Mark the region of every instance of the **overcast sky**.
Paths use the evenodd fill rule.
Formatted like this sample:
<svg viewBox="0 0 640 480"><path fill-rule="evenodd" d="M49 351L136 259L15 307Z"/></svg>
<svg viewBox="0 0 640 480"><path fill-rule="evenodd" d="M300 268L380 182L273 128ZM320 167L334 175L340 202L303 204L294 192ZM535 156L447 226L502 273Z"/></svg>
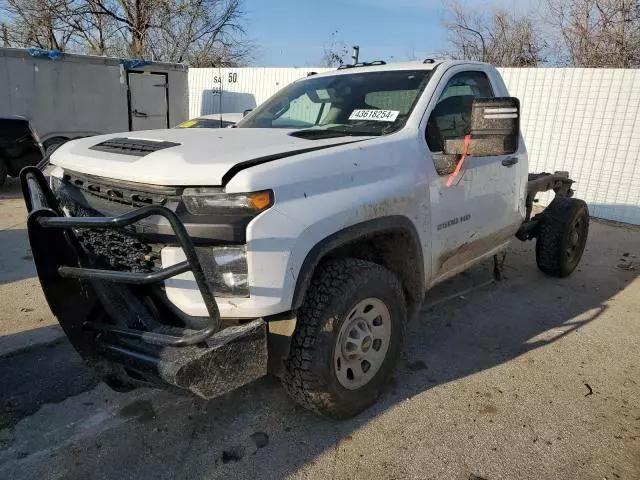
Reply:
<svg viewBox="0 0 640 480"><path fill-rule="evenodd" d="M445 33L440 24L443 13L442 3L438 0L245 0L247 15L247 31L258 47L253 64L257 66L318 66L323 53L323 44L330 45L333 32L337 30L336 39L350 45L358 44L361 48L360 59L366 61L380 59L388 61L402 61L414 53L419 59L433 56L445 48ZM487 8L491 5L497 5L518 11L536 9L540 0L497 0L491 1L467 0L462 2L474 8Z"/></svg>

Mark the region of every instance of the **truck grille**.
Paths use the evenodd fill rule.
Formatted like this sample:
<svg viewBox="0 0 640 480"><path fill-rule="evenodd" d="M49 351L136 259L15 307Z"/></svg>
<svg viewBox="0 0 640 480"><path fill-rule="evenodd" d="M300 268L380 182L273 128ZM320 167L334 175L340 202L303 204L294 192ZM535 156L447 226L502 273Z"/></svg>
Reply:
<svg viewBox="0 0 640 480"><path fill-rule="evenodd" d="M79 229L75 236L86 251L92 256L94 261L107 266L114 270L123 271L129 271L141 273L149 273L162 267L159 263L160 257L159 251L154 251L154 245L148 244L133 236L114 230L103 230Z"/></svg>
<svg viewBox="0 0 640 480"><path fill-rule="evenodd" d="M78 174L74 172L65 172L64 180L77 188L90 195L116 202L137 207L148 205L163 205L172 200L179 201L182 189L174 187L165 187L117 181L110 179L88 175Z"/></svg>
<svg viewBox="0 0 640 480"><path fill-rule="evenodd" d="M147 273L157 270L161 268L160 257L161 244L148 243L135 233L134 228L130 226L118 230L78 229L74 230L77 239L92 261L114 270ZM63 192L59 192L60 206L72 217L94 217L103 216L99 211L82 206L75 202Z"/></svg>

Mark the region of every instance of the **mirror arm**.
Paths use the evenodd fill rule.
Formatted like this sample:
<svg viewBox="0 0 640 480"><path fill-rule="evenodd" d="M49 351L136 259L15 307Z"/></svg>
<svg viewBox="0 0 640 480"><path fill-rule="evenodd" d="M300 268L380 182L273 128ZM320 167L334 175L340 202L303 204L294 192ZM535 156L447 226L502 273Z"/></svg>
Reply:
<svg viewBox="0 0 640 480"><path fill-rule="evenodd" d="M448 178L446 182L446 187L451 187L454 181L458 176L463 165L465 161L468 156L469 147L471 140L471 135L467 134L464 138L463 152L459 161L458 162L454 171Z"/></svg>

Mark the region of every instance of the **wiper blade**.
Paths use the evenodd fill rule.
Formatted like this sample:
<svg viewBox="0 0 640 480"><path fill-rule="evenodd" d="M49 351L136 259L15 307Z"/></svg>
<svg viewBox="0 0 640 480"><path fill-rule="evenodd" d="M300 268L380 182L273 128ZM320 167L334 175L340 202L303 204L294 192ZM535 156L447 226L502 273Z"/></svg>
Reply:
<svg viewBox="0 0 640 480"><path fill-rule="evenodd" d="M333 128L331 129L311 129L299 130L291 133L288 135L303 138L311 138L315 139L334 138L346 136L377 136L381 133L369 131L348 129L337 129Z"/></svg>
<svg viewBox="0 0 640 480"><path fill-rule="evenodd" d="M322 129L305 129L303 130L298 130L291 133L288 135L303 138L312 138L316 139L321 138L328 138L341 137L346 135L342 132L338 131L333 131Z"/></svg>
<svg viewBox="0 0 640 480"><path fill-rule="evenodd" d="M346 130L330 130L334 132L339 132L349 136L377 136L381 135L380 132L376 131L364 130L355 130L350 129Z"/></svg>
<svg viewBox="0 0 640 480"><path fill-rule="evenodd" d="M328 131L338 132L342 132L348 135L361 136L377 136L381 135L380 130L376 129L360 129L353 126L346 125L344 126L327 127Z"/></svg>

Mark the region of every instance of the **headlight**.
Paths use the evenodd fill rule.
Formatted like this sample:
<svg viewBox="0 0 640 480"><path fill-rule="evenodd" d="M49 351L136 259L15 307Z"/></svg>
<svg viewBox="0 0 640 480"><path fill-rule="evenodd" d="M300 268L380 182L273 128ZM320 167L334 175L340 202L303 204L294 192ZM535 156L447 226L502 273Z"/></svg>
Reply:
<svg viewBox="0 0 640 480"><path fill-rule="evenodd" d="M246 246L240 247L227 247L215 248L213 251L214 258L217 268L216 274L214 278L215 290L218 294L224 295L241 296L249 296L249 292L247 259Z"/></svg>
<svg viewBox="0 0 640 480"><path fill-rule="evenodd" d="M245 245L237 245L235 246L220 246L210 247L200 246L196 247L206 280L216 297L249 297L247 254ZM161 258L163 269L186 260L181 247L170 246L161 249ZM166 280L165 284L168 288L189 289L197 288L191 272ZM187 284L180 284L186 280Z"/></svg>
<svg viewBox="0 0 640 480"><path fill-rule="evenodd" d="M231 194L224 193L221 190L208 188L188 188L183 191L182 197L188 212L195 215L200 214L221 214L258 213L267 209L273 205L273 192L269 190L251 193Z"/></svg>
<svg viewBox="0 0 640 480"><path fill-rule="evenodd" d="M198 248L200 255L206 249L212 257L215 265L215 273L212 277L207 279L211 282L215 296L233 296L238 297L249 296L248 273L246 246L229 246L227 247L214 247L210 249L203 247Z"/></svg>

